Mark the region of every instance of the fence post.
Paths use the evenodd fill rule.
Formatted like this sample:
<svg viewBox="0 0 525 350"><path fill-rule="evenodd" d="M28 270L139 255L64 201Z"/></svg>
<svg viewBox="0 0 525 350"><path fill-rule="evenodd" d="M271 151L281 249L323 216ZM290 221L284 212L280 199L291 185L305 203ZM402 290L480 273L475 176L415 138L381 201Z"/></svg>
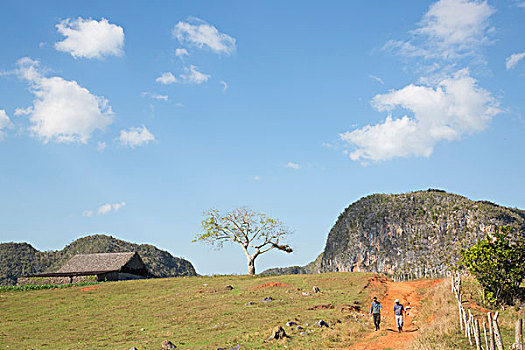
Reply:
<svg viewBox="0 0 525 350"><path fill-rule="evenodd" d="M472 315L470 309L468 311L469 315L468 322L468 337L469 343L472 347L473 344L471 336L471 331L473 334Z"/></svg>
<svg viewBox="0 0 525 350"><path fill-rule="evenodd" d="M480 332L479 321L476 319L474 319L474 336L476 344L476 350L481 350Z"/></svg>
<svg viewBox="0 0 525 350"><path fill-rule="evenodd" d="M494 334L495 342L498 349L499 350L504 350L504 348L500 332L499 327L497 320L498 316L499 316L499 312L496 312L493 318L493 322Z"/></svg>
<svg viewBox="0 0 525 350"><path fill-rule="evenodd" d="M486 327L486 322L487 321L483 320L483 327L485 343L486 347L485 346L486 350L489 350L489 346L488 341Z"/></svg>
<svg viewBox="0 0 525 350"><path fill-rule="evenodd" d="M515 330L515 343L512 345L512 349L519 350L524 350L523 347L522 327L522 319L518 319L516 323Z"/></svg>
<svg viewBox="0 0 525 350"><path fill-rule="evenodd" d="M490 344L489 350L495 350L494 336L493 325L492 315L491 312L488 312L487 315L488 319L489 333L489 342L490 340L489 346Z"/></svg>

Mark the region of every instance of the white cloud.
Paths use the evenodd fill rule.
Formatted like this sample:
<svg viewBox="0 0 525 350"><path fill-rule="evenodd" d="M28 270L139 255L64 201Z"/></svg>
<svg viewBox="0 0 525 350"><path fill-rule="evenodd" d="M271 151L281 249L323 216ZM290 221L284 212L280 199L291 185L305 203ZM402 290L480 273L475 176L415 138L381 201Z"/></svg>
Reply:
<svg viewBox="0 0 525 350"><path fill-rule="evenodd" d="M48 78L43 75L39 66L39 62L26 57L19 60L17 71L20 78L27 80L31 87L31 91L35 96L32 109L19 110L18 113L30 113L31 132L45 143L49 141L67 143L75 142L86 143L96 129L104 130L112 121L112 111L106 99L91 94L89 90L78 85L77 81L69 81L57 76Z"/></svg>
<svg viewBox="0 0 525 350"><path fill-rule="evenodd" d="M482 46L491 43L488 34L492 29L489 25L489 18L495 11L486 1L472 0L440 0L430 6L429 10L423 17L417 29L412 32L414 36L413 40L407 42L391 40L385 45L384 49L391 49L409 57L421 56L427 58L440 58L447 59L476 54Z"/></svg>
<svg viewBox="0 0 525 350"><path fill-rule="evenodd" d="M292 162L288 162L286 165L286 167L296 170L300 170L301 168L300 164Z"/></svg>
<svg viewBox="0 0 525 350"><path fill-rule="evenodd" d="M99 141L97 144L96 150L100 152L104 151L105 150L107 146L106 142Z"/></svg>
<svg viewBox="0 0 525 350"><path fill-rule="evenodd" d="M175 55L180 58L180 57L187 56L189 55L188 51L186 49L182 48L177 48L175 51Z"/></svg>
<svg viewBox="0 0 525 350"><path fill-rule="evenodd" d="M213 26L198 18L189 18L187 22L181 21L176 24L172 32L173 36L176 37L181 44L187 44L201 48L207 48L216 53L222 53L230 56L236 49L236 40L227 34L221 33Z"/></svg>
<svg viewBox="0 0 525 350"><path fill-rule="evenodd" d="M75 21L68 18L60 22L56 27L59 33L66 37L63 41L55 43L55 47L57 50L70 53L75 58L95 58L100 59L104 56L117 56L119 57L123 55L124 37L124 33L123 28L117 25L109 23L107 19L103 18L99 21L92 19L84 19L79 17Z"/></svg>
<svg viewBox="0 0 525 350"><path fill-rule="evenodd" d="M13 127L11 122L10 119L6 113L5 110L1 109L0 110L0 141L3 140L5 133L5 129Z"/></svg>
<svg viewBox="0 0 525 350"><path fill-rule="evenodd" d="M119 203L112 203L114 204L107 203L100 206L97 210L97 214L100 215L105 215L113 211L114 212L118 211L120 209L126 205L127 204L123 201Z"/></svg>
<svg viewBox="0 0 525 350"><path fill-rule="evenodd" d="M207 82L210 77L210 75L199 72L196 66L192 65L188 68L189 67L184 67L185 73L179 75L180 79L184 82L191 84L200 84L206 82Z"/></svg>
<svg viewBox="0 0 525 350"><path fill-rule="evenodd" d="M170 72L164 72L166 73L162 73L162 75L155 80L156 82L161 83L165 85L168 85L177 82L177 78Z"/></svg>
<svg viewBox="0 0 525 350"><path fill-rule="evenodd" d="M147 92L143 92L142 95L143 96L148 96L154 99L159 100L168 101L169 98L168 95L162 95L154 93Z"/></svg>
<svg viewBox="0 0 525 350"><path fill-rule="evenodd" d="M128 147L133 148L140 146L147 145L150 141L155 141L155 137L143 124L142 128L138 127L131 127L127 130L121 130L119 139L121 144Z"/></svg>
<svg viewBox="0 0 525 350"><path fill-rule="evenodd" d="M369 77L374 80L378 82L382 85L384 85L384 81L380 78L376 76L372 75L369 76Z"/></svg>
<svg viewBox="0 0 525 350"><path fill-rule="evenodd" d="M93 211L91 210L85 210L82 212L82 216L87 217L91 217L93 215Z"/></svg>
<svg viewBox="0 0 525 350"><path fill-rule="evenodd" d="M463 136L485 129L493 117L500 112L497 101L486 91L478 87L475 79L470 76L467 70L462 70L452 77L441 81L436 87L409 85L399 90L394 90L389 93L375 96L371 103L376 110L390 113L398 108L411 112L412 116L406 115L395 120L390 114L384 122L374 125L368 125L362 128L340 134L340 138L355 150L349 154L351 159L357 161L379 161L391 159L395 157L406 157L411 155L428 157L433 151L434 147L438 142L456 140Z"/></svg>
<svg viewBox="0 0 525 350"><path fill-rule="evenodd" d="M254 176L253 179L255 181L260 181L262 178L259 176Z"/></svg>
<svg viewBox="0 0 525 350"><path fill-rule="evenodd" d="M523 53L513 54L506 59L506 66L507 70L508 70L515 67L524 57L525 59L525 52L521 52Z"/></svg>
<svg viewBox="0 0 525 350"><path fill-rule="evenodd" d="M223 87L223 91L226 91L228 89L228 85L225 81L221 81L220 83Z"/></svg>
<svg viewBox="0 0 525 350"><path fill-rule="evenodd" d="M33 110L32 106L30 106L26 108L16 108L14 115L16 116L29 115L33 112Z"/></svg>

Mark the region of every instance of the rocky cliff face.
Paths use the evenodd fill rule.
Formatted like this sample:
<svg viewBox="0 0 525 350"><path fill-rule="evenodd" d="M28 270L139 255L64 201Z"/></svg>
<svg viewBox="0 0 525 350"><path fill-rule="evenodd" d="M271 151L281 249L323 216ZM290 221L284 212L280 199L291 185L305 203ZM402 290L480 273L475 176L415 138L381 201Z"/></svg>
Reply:
<svg viewBox="0 0 525 350"><path fill-rule="evenodd" d="M16 277L32 274L55 271L76 254L106 253L135 251L139 253L149 272L158 277L195 276L196 272L191 262L184 259L172 256L169 252L161 250L151 245L131 243L104 235L93 235L78 239L59 251L40 252L27 243L0 243L0 284L16 284Z"/></svg>
<svg viewBox="0 0 525 350"><path fill-rule="evenodd" d="M437 190L429 190L396 195L378 194L365 197L346 208L329 233L325 248L312 272L350 271L371 272L384 272L399 277L407 277L438 276L444 274L449 266L458 260L458 249L470 246L478 239L492 233L503 225L512 225L515 234L523 236L525 232L525 211L502 207L486 201L472 201L464 197Z"/></svg>
<svg viewBox="0 0 525 350"><path fill-rule="evenodd" d="M513 226L515 235L525 236L525 211L503 207L487 201L473 201L461 196L438 190L429 190L402 194L376 194L365 197L347 207L341 214L329 233L324 251L317 259L308 265L269 269L263 273L268 275L345 271L368 272L378 272L390 274L396 278L435 277L444 275L449 267L457 261L459 249L471 246L476 240L494 232L502 225Z"/></svg>

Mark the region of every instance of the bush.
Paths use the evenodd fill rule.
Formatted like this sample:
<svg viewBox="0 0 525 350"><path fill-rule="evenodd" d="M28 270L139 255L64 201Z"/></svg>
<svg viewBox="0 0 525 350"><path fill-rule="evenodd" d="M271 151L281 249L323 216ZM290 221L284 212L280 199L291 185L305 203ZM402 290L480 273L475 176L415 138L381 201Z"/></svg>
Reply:
<svg viewBox="0 0 525 350"><path fill-rule="evenodd" d="M494 303L498 303L503 302L508 304L512 304L514 300L520 293L520 285L525 277L525 240L521 239L511 240L511 226L504 226L492 237L488 237L477 241L475 245L465 250L460 250L461 258L461 263L466 266L469 272L477 279L484 291L485 300Z"/></svg>

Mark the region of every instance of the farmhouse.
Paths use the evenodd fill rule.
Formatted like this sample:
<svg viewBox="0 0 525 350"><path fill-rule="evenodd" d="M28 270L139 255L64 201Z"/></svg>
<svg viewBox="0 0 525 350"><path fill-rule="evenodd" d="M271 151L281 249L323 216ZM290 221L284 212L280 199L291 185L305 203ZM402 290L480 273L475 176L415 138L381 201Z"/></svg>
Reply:
<svg viewBox="0 0 525 350"><path fill-rule="evenodd" d="M124 252L122 253L79 254L74 256L63 266L58 271L51 273L45 273L19 277L17 281L17 285L28 284L60 284L75 283L93 281L112 281L147 278L152 277L138 253L134 252Z"/></svg>

